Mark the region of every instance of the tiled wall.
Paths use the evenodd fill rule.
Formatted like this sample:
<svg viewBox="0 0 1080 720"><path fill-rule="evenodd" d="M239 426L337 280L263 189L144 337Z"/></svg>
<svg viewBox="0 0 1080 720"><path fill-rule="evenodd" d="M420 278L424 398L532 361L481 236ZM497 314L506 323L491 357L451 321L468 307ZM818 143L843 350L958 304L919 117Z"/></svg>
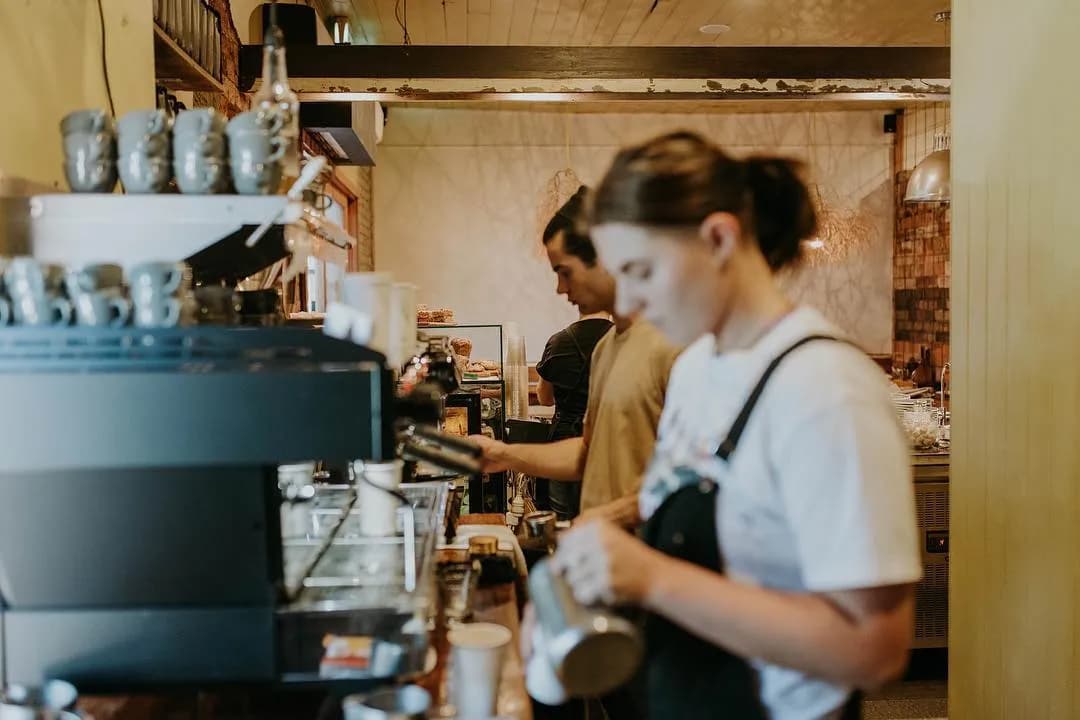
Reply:
<svg viewBox="0 0 1080 720"><path fill-rule="evenodd" d="M893 296L894 318L893 353L894 365L902 365L920 357L923 348L931 349L934 367L938 371L949 359L951 247L950 206L939 203L905 204L903 198L912 168L933 149L933 135L948 128L949 116L947 108L931 106L908 111L904 119L902 168L896 174L894 206L896 213L893 259Z"/></svg>
<svg viewBox="0 0 1080 720"><path fill-rule="evenodd" d="M556 171L570 166L584 183L596 183L620 146L679 128L699 131L739 156L763 151L805 160L812 180L867 218L867 232L856 251L838 262L808 267L787 281L791 295L822 310L870 352L888 354L892 346L892 280L893 214L892 137L883 133L880 111L739 113L566 113L561 111L444 109L421 107L391 107L374 174L376 267L419 285L419 302L454 308L461 322L517 322L526 335L528 358L536 360L549 336L576 318L572 307L554 292L556 282L540 246L537 216L546 184Z"/></svg>

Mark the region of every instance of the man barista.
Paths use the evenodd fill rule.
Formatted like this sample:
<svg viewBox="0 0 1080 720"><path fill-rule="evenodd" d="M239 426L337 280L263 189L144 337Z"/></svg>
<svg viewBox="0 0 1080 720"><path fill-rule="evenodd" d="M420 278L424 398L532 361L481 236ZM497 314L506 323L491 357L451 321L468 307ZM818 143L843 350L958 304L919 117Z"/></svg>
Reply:
<svg viewBox="0 0 1080 720"><path fill-rule="evenodd" d="M557 277L557 291L575 305L583 316L602 312L613 316L613 326L597 343L591 358L591 375L583 436L542 444L508 444L482 437L473 438L482 446L486 472L516 471L560 481L581 482L581 516L602 515L620 524L635 525L639 522L637 495L643 474L653 450L669 372L678 353L653 326L644 321L615 315L615 280L598 261L596 251L584 227L587 189L583 186L553 217L543 235L547 256Z"/></svg>

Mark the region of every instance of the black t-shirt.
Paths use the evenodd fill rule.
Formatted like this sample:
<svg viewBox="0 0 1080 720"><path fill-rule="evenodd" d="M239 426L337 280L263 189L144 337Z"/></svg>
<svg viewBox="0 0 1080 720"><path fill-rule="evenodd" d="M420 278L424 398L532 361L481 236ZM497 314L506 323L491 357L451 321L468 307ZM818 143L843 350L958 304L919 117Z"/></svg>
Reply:
<svg viewBox="0 0 1080 720"><path fill-rule="evenodd" d="M587 408L591 357L596 344L613 326L607 319L591 318L578 321L553 335L548 341L541 359L536 367L539 376L553 385L556 411L556 423L578 424L583 420Z"/></svg>

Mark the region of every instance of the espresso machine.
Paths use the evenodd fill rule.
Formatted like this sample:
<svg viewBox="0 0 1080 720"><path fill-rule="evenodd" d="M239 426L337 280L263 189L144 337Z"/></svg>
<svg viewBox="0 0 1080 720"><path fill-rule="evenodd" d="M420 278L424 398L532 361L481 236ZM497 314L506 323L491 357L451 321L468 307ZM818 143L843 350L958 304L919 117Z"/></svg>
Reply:
<svg viewBox="0 0 1080 720"><path fill-rule="evenodd" d="M251 684L360 689L419 673L428 659L427 622L432 607L434 547L447 530L449 486L446 482L412 483L398 491L401 531L381 538L356 533L357 492L347 477L314 482L287 497L279 478L280 467L314 461L340 468L392 460L405 448L447 461L429 424L440 407L416 398L399 403L384 355L309 328L204 326L170 328L0 327L0 520L0 683L36 684L61 677L85 691ZM189 220L180 211L191 199L177 195L163 213L166 227L135 250L135 229L105 233L116 199L86 209L85 225L99 225L90 239L63 232L79 223L51 206L94 202L84 198L31 200L38 213L18 250L51 260L84 241L80 260L131 263L149 252L164 252L161 237L185 237L173 250L204 280L249 274L290 254L290 229L279 224L253 249L243 243L273 201L253 207L244 199L212 200L220 212ZM327 669L328 646L337 639L370 647L365 663ZM138 217L172 199L130 198ZM466 445L452 455L467 469L476 465L475 453ZM207 225L211 218L210 241L191 237L192 227Z"/></svg>

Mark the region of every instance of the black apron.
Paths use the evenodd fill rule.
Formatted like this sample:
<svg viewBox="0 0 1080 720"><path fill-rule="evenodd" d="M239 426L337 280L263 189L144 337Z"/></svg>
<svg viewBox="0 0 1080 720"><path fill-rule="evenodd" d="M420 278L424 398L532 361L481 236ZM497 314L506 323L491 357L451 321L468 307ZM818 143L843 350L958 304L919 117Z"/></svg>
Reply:
<svg viewBox="0 0 1080 720"><path fill-rule="evenodd" d="M650 614L645 623L646 653L646 684L650 717L668 720L701 720L708 718L739 720L765 720L767 713L760 701L756 673L746 661L655 614ZM724 570L719 551L716 521L717 485L702 478L698 483L686 485L670 495L644 525L641 537L652 547L668 555L720 573ZM772 374L786 356L803 345L813 341L843 341L833 337L816 335L804 338L786 349L768 365L715 454L726 462L735 450L752 412ZM840 720L858 720L861 716L860 699L855 692L841 712Z"/></svg>
<svg viewBox="0 0 1080 720"><path fill-rule="evenodd" d="M547 480L550 509L555 511L559 520L571 520L579 514L582 482ZM584 414L560 412L560 403L556 402L556 411L553 418L549 441L554 442L565 439L583 436ZM579 375L573 390L578 391L589 379L589 367L590 357L586 355L571 325L566 329L566 333L573 344L579 360L586 369Z"/></svg>

